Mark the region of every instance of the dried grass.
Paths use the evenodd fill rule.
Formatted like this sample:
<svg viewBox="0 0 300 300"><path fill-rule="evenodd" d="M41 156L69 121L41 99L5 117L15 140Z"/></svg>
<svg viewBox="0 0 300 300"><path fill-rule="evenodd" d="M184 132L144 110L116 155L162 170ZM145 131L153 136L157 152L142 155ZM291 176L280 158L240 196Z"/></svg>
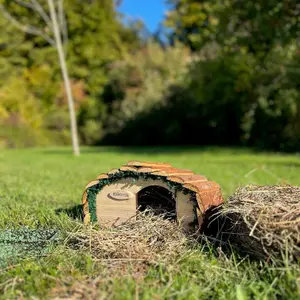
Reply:
<svg viewBox="0 0 300 300"><path fill-rule="evenodd" d="M131 219L119 226L106 228L89 227L81 226L78 231L69 234L68 242L69 246L78 250L88 251L91 255L93 259L114 266L122 264L155 264L161 262L170 262L183 253L184 253L190 240L180 227L174 221L170 221L161 216L157 216L152 212L146 211L138 214L136 219Z"/></svg>
<svg viewBox="0 0 300 300"><path fill-rule="evenodd" d="M247 186L238 189L229 199L227 204L223 208L218 219L223 221L223 226L220 230L219 234L219 238L223 241L229 242L240 249L258 258L265 258L275 260L281 259L296 260L300 257L300 187L290 186Z"/></svg>
<svg viewBox="0 0 300 300"><path fill-rule="evenodd" d="M101 272L101 276L94 278L87 277L76 281L71 285L65 283L73 281L70 279L60 283L52 290L50 295L52 299L104 299L108 298L110 291L104 291L99 287L104 286L114 278L124 278L128 276L136 281L142 281L150 266L154 267L160 265L166 267L171 264L175 269L177 265L175 262L187 252L192 241L189 237L176 222L166 219L164 215L157 216L153 211L147 210L138 214L136 219L133 218L119 226L113 227L86 226L82 225L77 228L74 232L69 232L67 240L67 245L73 249L89 253L94 261L100 266Z"/></svg>
<svg viewBox="0 0 300 300"><path fill-rule="evenodd" d="M111 291L106 292L101 289L101 286L107 285L107 282L100 277L94 278L96 279L85 278L79 281L74 282L71 286L64 284L58 285L50 291L49 298L55 300L64 300L68 299L75 300L79 300L86 299L84 300L105 299L112 299L111 295ZM67 282L72 282L72 278L67 278Z"/></svg>
<svg viewBox="0 0 300 300"><path fill-rule="evenodd" d="M204 220L201 237L187 235L176 222L165 219L163 215L159 216L150 211L140 212L136 219L131 219L119 226L107 228L89 227L82 226L74 233L70 233L68 244L73 248L88 251L94 259L115 270L119 269L129 265L135 270L140 269L147 269L148 265L175 261L189 249L191 244L208 237L213 241L219 241L223 245L229 245L234 247L239 251L245 252L256 258L278 260L286 259L291 260L297 260L300 256L300 187L288 186L247 186L238 189L229 199L225 205L209 212Z"/></svg>

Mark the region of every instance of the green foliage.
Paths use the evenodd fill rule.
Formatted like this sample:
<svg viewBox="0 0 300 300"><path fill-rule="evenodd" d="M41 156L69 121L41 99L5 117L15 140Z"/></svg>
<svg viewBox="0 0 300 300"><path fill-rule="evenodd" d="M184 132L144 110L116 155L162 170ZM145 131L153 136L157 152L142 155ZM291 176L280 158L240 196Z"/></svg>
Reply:
<svg viewBox="0 0 300 300"><path fill-rule="evenodd" d="M275 46L279 44L285 45L299 36L300 7L297 0L290 0L285 2L276 0L267 1L259 0L249 1L229 0L224 6L220 15L221 23L220 21L219 42L226 38L228 46L233 47L237 45L241 47L246 47L248 51L256 53L257 56L263 56L267 53Z"/></svg>
<svg viewBox="0 0 300 300"><path fill-rule="evenodd" d="M296 0L284 1L274 0L266 2L262 0L249 1L231 0L226 1L168 0L170 9L164 23L170 30L170 45L162 45L152 40L142 40L143 26L139 21L124 27L113 0L95 0L86 2L71 0L64 2L69 33L69 38L65 48L75 103L81 143L86 144L112 143L133 144L194 144L247 145L284 151L299 151L300 117L299 71L300 67L299 50L299 20L300 8ZM56 50L41 38L23 33L14 27L0 13L0 81L0 145L12 147L57 144L66 144L70 142L69 119L64 87L61 77ZM48 32L48 28L37 14L8 0L0 0L20 22L32 24ZM47 10L46 1L39 1Z"/></svg>
<svg viewBox="0 0 300 300"><path fill-rule="evenodd" d="M218 13L224 4L220 5L217 1L208 1L186 0L169 0L168 3L171 7L171 9L168 13L165 21L165 25L173 30L172 35L172 39L177 39L185 44L189 45L194 50L201 48L205 43L214 39L217 33L219 22L219 17Z"/></svg>
<svg viewBox="0 0 300 300"><path fill-rule="evenodd" d="M296 1L290 1L285 5L276 0L266 3L259 0L253 1L237 1L233 0L222 2L214 1L175 0L170 2L171 8L166 20L166 25L172 29L172 41L180 40L193 51L193 55L189 55L190 61L188 72L181 68L180 74L184 76L184 80L175 80L170 83L167 76L171 77L170 72L161 78L156 74L148 80L141 80L143 71L133 73L139 80L133 83L125 81L132 77L132 68L125 71L118 67L118 79L113 78L110 87L114 99L121 99L114 104L118 113L113 113L108 128L105 142L124 144L188 144L247 145L263 148L285 151L300 151L299 137L300 133L299 125L300 101L298 71L300 65L298 48L299 24L298 20L299 10ZM135 94L126 91L126 86L130 86ZM172 67L175 71L179 64L172 62ZM184 62L179 54L177 61ZM150 74L151 66L145 65ZM163 64L168 62L167 54ZM146 88L153 85L154 89Z"/></svg>
<svg viewBox="0 0 300 300"><path fill-rule="evenodd" d="M66 114L67 106L64 95L64 89L56 49L40 37L24 33L10 23L1 12L0 17L0 27L1 31L0 40L0 89L1 99L0 106L1 140L0 144L13 147L52 144L64 144L69 143L69 118ZM112 0L83 2L74 0L64 2L68 28L68 42L65 46L67 62L72 80L72 86L79 123L80 138L85 143L90 144L100 139L102 135L102 124L106 109L99 95L108 79L105 66L111 62L123 58L129 50L138 46L140 42L137 29L124 26L121 22ZM33 11L13 1L1 0L7 10L22 24L34 26L46 33L51 34L41 17ZM47 2L38 0L47 13L48 11ZM24 135L25 126L28 133ZM10 120L18 119L17 123ZM10 136L11 131L16 133Z"/></svg>
<svg viewBox="0 0 300 300"><path fill-rule="evenodd" d="M66 2L66 10L68 22L69 35L68 50L68 59L71 76L77 79L81 79L85 82L88 93L93 96L97 95L107 80L107 76L103 67L109 63L123 57L132 46L138 45L138 40L133 31L128 30L120 23L114 6L114 2L110 0L100 1L91 1L88 3L75 0Z"/></svg>
<svg viewBox="0 0 300 300"><path fill-rule="evenodd" d="M265 58L263 68L259 58L252 53L217 53L210 57L205 57L200 53L197 59L190 66L188 74L184 77L184 81L176 81L171 86L166 84L162 94L157 93L158 98L148 98L147 89L141 89L139 96L142 100L147 99L148 108L134 114L138 109L138 104L133 105L129 111L133 114L125 119L125 110L119 110L119 116L113 127L120 130L108 136L106 141L123 144L202 144L232 145L241 144L264 148L291 151L299 150L300 146L298 137L300 134L299 123L300 101L298 88L300 83L294 72L298 71L290 66L296 66L298 57L295 44L290 44L284 47L275 47ZM118 107L122 107L129 100L124 99Z"/></svg>
<svg viewBox="0 0 300 300"><path fill-rule="evenodd" d="M295 38L299 36L299 16L300 8L297 0L292 0L285 2L274 0L267 2L263 0L245 1L236 0L220 1L215 0L211 1L200 0L169 0L170 10L165 21L165 25L173 30L172 35L172 39L178 39L189 45L194 50L199 50L208 42L216 41L227 51L235 51L238 49L243 48L250 52L254 52L258 55L263 55L267 52L275 45L279 43L287 43Z"/></svg>
<svg viewBox="0 0 300 300"><path fill-rule="evenodd" d="M118 133L126 126L127 122L138 117L138 115L151 111L157 105L164 103L169 87L179 82L182 82L187 71L188 62L190 58L189 52L186 48L179 44L173 47L168 47L164 49L155 42L150 41L142 48L134 53L125 60L112 65L110 75L110 80L106 86L103 96L107 103L111 113L109 115L106 124L106 134L114 133Z"/></svg>
<svg viewBox="0 0 300 300"><path fill-rule="evenodd" d="M6 83L0 90L1 98L1 118L9 118L13 116L17 116L15 122L20 123L25 123L29 126L33 128L37 128L41 127L42 120L42 116L40 112L39 106L40 106L35 96L30 92L24 79L20 78L15 78L13 77L8 79Z"/></svg>

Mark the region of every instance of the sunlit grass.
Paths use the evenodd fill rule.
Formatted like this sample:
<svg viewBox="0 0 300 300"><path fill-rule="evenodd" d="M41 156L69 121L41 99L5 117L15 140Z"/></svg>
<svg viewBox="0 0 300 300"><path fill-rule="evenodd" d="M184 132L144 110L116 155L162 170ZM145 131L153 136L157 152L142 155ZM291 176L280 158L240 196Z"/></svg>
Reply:
<svg viewBox="0 0 300 300"><path fill-rule="evenodd" d="M176 167L188 169L204 175L220 184L226 198L239 186L249 184L269 185L286 183L300 185L300 156L260 153L244 149L198 148L171 147L164 148L84 148L80 157L73 157L69 148L10 150L0 150L0 228L27 226L31 228L57 228L64 232L75 230L79 221L72 220L65 214L56 214L57 210L80 204L81 196L85 185L99 174L119 166L129 160L139 160L168 162ZM0 271L0 298L37 296L42 298L57 293L69 293L77 289L90 296L117 299L132 299L136 297L140 299L167 298L186 299L246 299L250 297L273 299L277 297L288 299L295 299L299 297L300 281L300 273L298 265L289 265L281 270L261 262L253 262L235 255L228 257L221 253L200 247L183 254L176 264L151 266L147 272L140 276L134 273L127 273L103 276L107 273L100 261L92 260L89 254L60 245L50 255L40 259L27 259L14 266Z"/></svg>

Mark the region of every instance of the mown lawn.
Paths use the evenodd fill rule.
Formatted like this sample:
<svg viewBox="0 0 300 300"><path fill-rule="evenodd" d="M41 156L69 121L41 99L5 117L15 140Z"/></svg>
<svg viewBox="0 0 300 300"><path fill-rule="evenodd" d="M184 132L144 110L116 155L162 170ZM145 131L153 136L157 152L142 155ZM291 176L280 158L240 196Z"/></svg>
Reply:
<svg viewBox="0 0 300 300"><path fill-rule="evenodd" d="M80 221L75 221L65 214L57 214L57 210L71 207L80 203L82 193L86 183L93 179L100 173L119 166L130 159L168 162L179 168L187 168L204 175L220 184L226 199L239 185L252 184L270 185L286 183L300 185L300 155L281 155L266 153L258 153L240 149L200 148L169 148L84 148L81 157L76 158L71 155L71 150L66 148L13 150L0 150L0 229L28 226L30 228L59 228L62 232L71 230ZM289 264L280 267L263 262L251 261L234 253L230 257L200 246L182 254L175 263L165 265L159 262L151 266L142 277L130 272L106 272L99 261L94 261L88 253L69 249L67 245L62 244L52 250L49 255L39 259L29 257L12 266L0 269L0 298L45 298L67 293L77 289L86 293L86 298L94 298L92 290L98 290L97 298L108 299L251 299L300 299L300 272L299 265ZM89 287L84 291L85 286Z"/></svg>

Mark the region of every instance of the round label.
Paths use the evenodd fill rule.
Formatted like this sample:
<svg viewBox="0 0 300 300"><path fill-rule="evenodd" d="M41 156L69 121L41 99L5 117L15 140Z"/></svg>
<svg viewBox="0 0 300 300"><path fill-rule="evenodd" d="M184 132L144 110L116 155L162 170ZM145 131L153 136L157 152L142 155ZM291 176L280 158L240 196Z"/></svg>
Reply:
<svg viewBox="0 0 300 300"><path fill-rule="evenodd" d="M116 191L108 193L108 195L107 195L110 199L114 200L121 201L129 200L133 195L132 193L123 191Z"/></svg>

